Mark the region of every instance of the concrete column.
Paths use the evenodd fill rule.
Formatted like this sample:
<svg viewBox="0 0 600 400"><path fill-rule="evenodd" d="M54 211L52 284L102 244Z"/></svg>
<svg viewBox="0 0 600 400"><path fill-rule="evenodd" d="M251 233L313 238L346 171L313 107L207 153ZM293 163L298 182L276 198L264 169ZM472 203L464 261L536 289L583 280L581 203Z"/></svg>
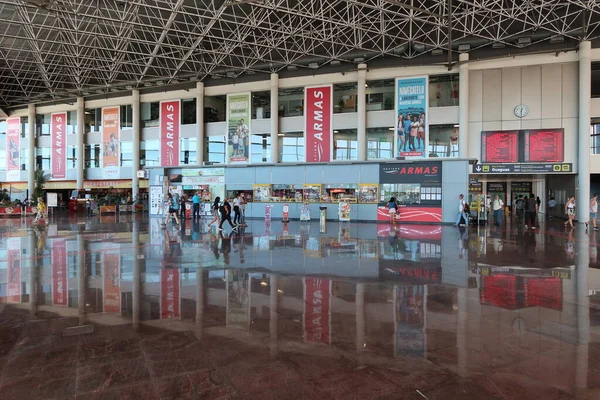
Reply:
<svg viewBox="0 0 600 400"><path fill-rule="evenodd" d="M590 244L589 237L583 225L577 226L577 256L576 267L574 271L576 275L576 295L577 313L576 324L578 343L577 350L575 383L576 389L588 389L589 363L590 324L589 309L589 293L588 282L590 258Z"/></svg>
<svg viewBox="0 0 600 400"><path fill-rule="evenodd" d="M356 349L357 353L362 353L364 350L366 341L365 340L365 305L364 300L365 288L364 283L357 283L356 286L355 298L356 314Z"/></svg>
<svg viewBox="0 0 600 400"><path fill-rule="evenodd" d="M577 203L577 218L579 222L585 222L589 220L590 186L590 167L589 163L590 157L590 125L591 121L590 114L591 84L591 42L584 41L579 44L579 118L578 151L578 166Z"/></svg>
<svg viewBox="0 0 600 400"><path fill-rule="evenodd" d="M35 134L36 134L35 128L36 118L35 120L36 109L34 104L29 104L28 109L28 127L27 138L28 144L27 148L28 156L28 163L27 167L28 175L28 197L36 201L33 197L34 184L35 178L36 162L35 158L36 138Z"/></svg>
<svg viewBox="0 0 600 400"><path fill-rule="evenodd" d="M86 296L87 292L86 283L86 275L85 252L85 241L82 233L77 233L78 255L77 265L78 269L77 271L78 277L78 301L79 321L79 325L85 325L86 313Z"/></svg>
<svg viewBox="0 0 600 400"><path fill-rule="evenodd" d="M205 149L205 135L204 112L204 82L197 82L196 89L197 87L196 108L196 121L197 119L196 128L196 150L197 164L202 165L204 161Z"/></svg>
<svg viewBox="0 0 600 400"><path fill-rule="evenodd" d="M274 73L271 76L271 82L270 86L271 94L271 163L279 163L279 128L278 103L278 99L279 81L278 74Z"/></svg>
<svg viewBox="0 0 600 400"><path fill-rule="evenodd" d="M76 130L77 140L77 189L82 190L84 189L85 170L85 142L84 138L85 110L85 102L83 97L77 97L77 104L76 116L77 124Z"/></svg>
<svg viewBox="0 0 600 400"><path fill-rule="evenodd" d="M132 200L134 200L139 193L139 180L137 176L137 172L140 167L140 151L141 129L141 124L140 126L141 118L140 111L139 90L135 89L132 92L132 122L133 134L132 141L133 145L132 160Z"/></svg>
<svg viewBox="0 0 600 400"><path fill-rule="evenodd" d="M541 202L539 209L540 214L545 214L545 210L548 200L546 186L546 180L544 175L536 175L537 180L532 183L532 190L536 197L539 195ZM539 218L545 218L544 216Z"/></svg>
<svg viewBox="0 0 600 400"><path fill-rule="evenodd" d="M143 252L140 248L139 237L139 224L136 222L133 223L132 240L132 244L134 253L133 268L132 297L132 321L133 329L137 331L140 325L141 305L141 271L142 267L141 263L143 262L142 258Z"/></svg>
<svg viewBox="0 0 600 400"><path fill-rule="evenodd" d="M459 133L459 158L467 158L469 154L469 66L468 62L469 58L469 53L461 53L459 56Z"/></svg>
<svg viewBox="0 0 600 400"><path fill-rule="evenodd" d="M366 123L366 80L367 64L358 64L358 72L357 111L358 116L357 121L357 138L358 160L364 162L367 158L367 146Z"/></svg>
<svg viewBox="0 0 600 400"><path fill-rule="evenodd" d="M270 278L270 299L269 303L270 315L269 325L270 339L270 353L272 357L277 357L278 353L278 296L279 294L277 290L278 288L278 277L272 274Z"/></svg>

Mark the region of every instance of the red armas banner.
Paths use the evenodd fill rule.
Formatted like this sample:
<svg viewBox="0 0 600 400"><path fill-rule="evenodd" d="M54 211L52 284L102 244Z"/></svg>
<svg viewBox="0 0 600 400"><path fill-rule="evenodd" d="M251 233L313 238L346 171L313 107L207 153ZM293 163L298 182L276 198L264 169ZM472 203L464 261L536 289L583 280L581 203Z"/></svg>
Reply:
<svg viewBox="0 0 600 400"><path fill-rule="evenodd" d="M66 152L67 148L66 135L67 115L66 111L61 113L56 113L51 115L51 171L52 179L66 179Z"/></svg>
<svg viewBox="0 0 600 400"><path fill-rule="evenodd" d="M162 167L171 167L179 165L179 150L180 128L180 103L179 99L174 101L167 101L161 102L160 109L160 140L161 146L160 161Z"/></svg>
<svg viewBox="0 0 600 400"><path fill-rule="evenodd" d="M332 143L333 139L332 124L332 117L333 113L332 102L332 94L333 90L332 85L314 87L305 87L305 152L306 162L330 162L332 157Z"/></svg>

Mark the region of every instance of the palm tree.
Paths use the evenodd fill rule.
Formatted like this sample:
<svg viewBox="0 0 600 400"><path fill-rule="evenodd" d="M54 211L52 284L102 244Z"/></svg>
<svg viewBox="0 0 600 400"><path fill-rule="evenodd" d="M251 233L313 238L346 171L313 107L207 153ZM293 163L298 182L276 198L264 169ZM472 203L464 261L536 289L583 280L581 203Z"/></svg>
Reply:
<svg viewBox="0 0 600 400"><path fill-rule="evenodd" d="M38 169L35 171L34 182L34 189L33 191L32 200L37 203L38 196L44 198L44 193L43 189L46 182L50 179L50 175L44 173L43 169Z"/></svg>

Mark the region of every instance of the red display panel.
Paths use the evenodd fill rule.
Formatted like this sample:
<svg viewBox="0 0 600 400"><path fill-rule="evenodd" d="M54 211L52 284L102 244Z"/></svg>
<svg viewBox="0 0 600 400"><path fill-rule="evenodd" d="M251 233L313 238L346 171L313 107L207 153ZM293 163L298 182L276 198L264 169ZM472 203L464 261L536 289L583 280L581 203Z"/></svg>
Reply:
<svg viewBox="0 0 600 400"><path fill-rule="evenodd" d="M555 129L551 130L533 130L525 131L525 162L563 162L564 156L564 133L563 129Z"/></svg>
<svg viewBox="0 0 600 400"><path fill-rule="evenodd" d="M517 163L519 158L519 151L518 140L519 136L518 131L498 131L494 132L482 132L482 162L487 163Z"/></svg>

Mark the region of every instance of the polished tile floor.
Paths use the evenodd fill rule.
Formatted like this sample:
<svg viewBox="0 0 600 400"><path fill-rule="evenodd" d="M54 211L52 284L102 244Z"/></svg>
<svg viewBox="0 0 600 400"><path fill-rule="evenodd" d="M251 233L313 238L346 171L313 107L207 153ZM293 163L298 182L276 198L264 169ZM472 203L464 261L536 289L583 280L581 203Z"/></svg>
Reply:
<svg viewBox="0 0 600 400"><path fill-rule="evenodd" d="M329 399L600 399L600 268L596 232L586 233L582 226L567 232L559 222L543 224L536 233L509 228L458 228L447 226L385 225L329 222L324 230L316 223L251 222L249 227L234 234L209 232L203 224L188 221L180 228L161 229L160 221L139 216L76 218L64 216L42 229L30 229L30 220L0 219L0 395L2 399L130 398L135 399Z"/></svg>

